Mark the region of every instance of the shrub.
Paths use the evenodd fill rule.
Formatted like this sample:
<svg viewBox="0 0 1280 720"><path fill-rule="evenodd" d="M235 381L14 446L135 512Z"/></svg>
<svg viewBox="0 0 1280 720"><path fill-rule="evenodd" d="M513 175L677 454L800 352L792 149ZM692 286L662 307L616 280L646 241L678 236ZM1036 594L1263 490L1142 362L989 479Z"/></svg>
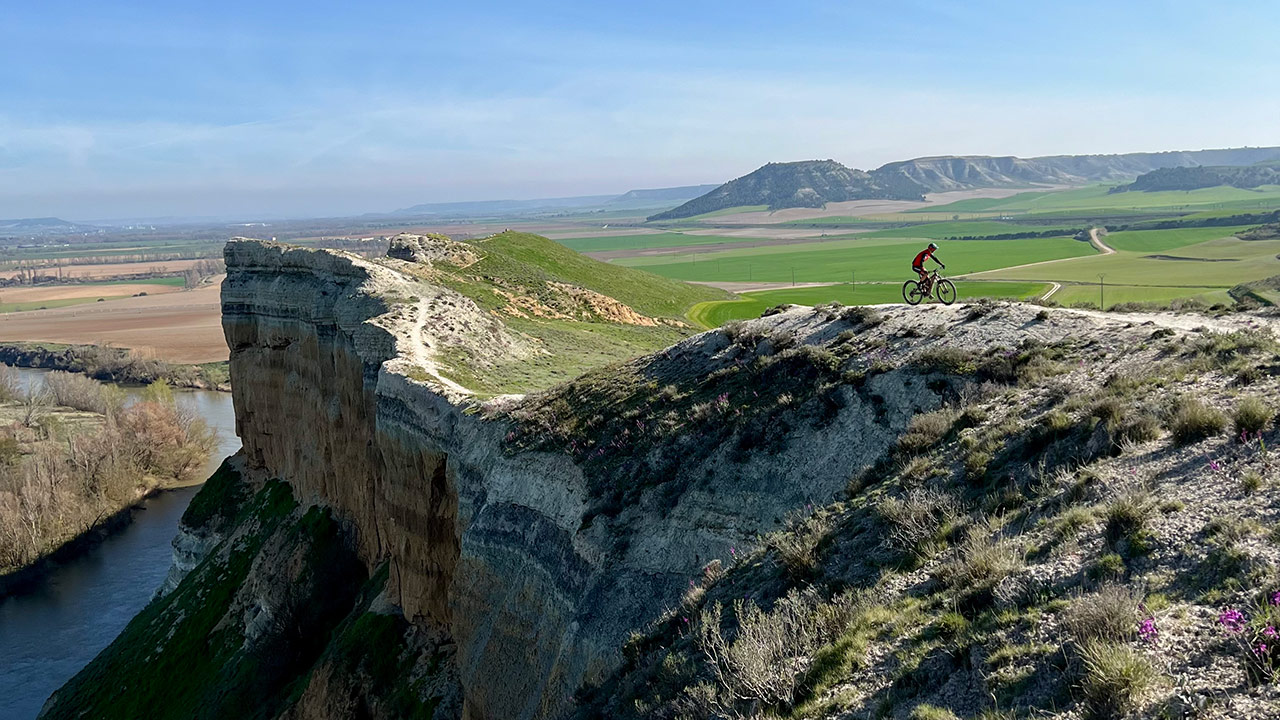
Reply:
<svg viewBox="0 0 1280 720"><path fill-rule="evenodd" d="M124 392L113 386L108 387L97 381L81 374L57 371L52 371L45 376L44 383L56 404L81 410L106 415L117 411L123 406Z"/></svg>
<svg viewBox="0 0 1280 720"><path fill-rule="evenodd" d="M843 320L852 324L864 327L873 327L886 321L884 315L873 308L865 306L849 306L843 310L840 316Z"/></svg>
<svg viewBox="0 0 1280 720"><path fill-rule="evenodd" d="M959 720L958 716L949 709L926 704L921 704L914 708L909 716L909 720Z"/></svg>
<svg viewBox="0 0 1280 720"><path fill-rule="evenodd" d="M769 536L767 543L778 555L784 566L793 576L802 577L808 574L817 564L817 548L831 529L832 521L830 513L825 509L819 509L810 515L793 517L788 523L788 527Z"/></svg>
<svg viewBox="0 0 1280 720"><path fill-rule="evenodd" d="M964 542L958 547L952 560L940 569L941 579L960 596L975 605L983 604L991 599L991 594L999 582L1023 568L1023 555L1011 542L995 538L995 529L987 524L971 529Z"/></svg>
<svg viewBox="0 0 1280 720"><path fill-rule="evenodd" d="M1136 443L1153 441L1159 438L1161 433L1160 422L1155 416L1147 412L1131 413L1118 427L1108 428L1113 444L1118 447L1123 447L1130 443Z"/></svg>
<svg viewBox="0 0 1280 720"><path fill-rule="evenodd" d="M976 372L978 367L978 357L974 352L953 347L933 347L920 352L916 359L918 364L927 371L933 371L956 375L970 375Z"/></svg>
<svg viewBox="0 0 1280 720"><path fill-rule="evenodd" d="M18 399L21 394L21 388L17 374L12 367L5 365L0 365L0 402L10 402Z"/></svg>
<svg viewBox="0 0 1280 720"><path fill-rule="evenodd" d="M888 525L885 540L886 545L901 552L911 553L924 559L934 554L954 526L960 514L958 503L951 496L931 490L913 490L902 499L889 498L881 502L877 509Z"/></svg>
<svg viewBox="0 0 1280 720"><path fill-rule="evenodd" d="M913 454L934 446L949 433L956 418L956 414L948 408L930 412L918 414L909 421L906 431L898 440L898 451L906 454Z"/></svg>
<svg viewBox="0 0 1280 720"><path fill-rule="evenodd" d="M997 306L996 302L989 298L981 298L976 301L969 304L966 310L965 317L966 321L972 321L983 317L995 310Z"/></svg>
<svg viewBox="0 0 1280 720"><path fill-rule="evenodd" d="M1195 397L1182 396L1176 402L1171 428L1175 441L1180 444L1187 444L1222 433L1227 426L1227 419L1221 412L1205 404Z"/></svg>
<svg viewBox="0 0 1280 720"><path fill-rule="evenodd" d="M1252 493L1262 488L1264 481L1263 477L1256 471L1251 469L1245 472L1241 479L1242 489L1247 493Z"/></svg>
<svg viewBox="0 0 1280 720"><path fill-rule="evenodd" d="M1089 578L1096 581L1112 580L1122 578L1127 569L1123 557L1113 552L1109 552L1102 555L1088 568L1087 573Z"/></svg>
<svg viewBox="0 0 1280 720"><path fill-rule="evenodd" d="M1074 601L1065 614L1064 626L1077 643L1095 640L1124 641L1130 639L1136 631L1143 594L1133 589L1120 585L1109 584L1103 586L1098 592L1081 596Z"/></svg>
<svg viewBox="0 0 1280 720"><path fill-rule="evenodd" d="M1268 428L1273 420L1275 413L1266 403L1254 396L1246 396L1239 401L1233 414L1234 429L1237 435L1241 436L1258 433Z"/></svg>
<svg viewBox="0 0 1280 720"><path fill-rule="evenodd" d="M1048 412L1043 416L1040 422L1041 426L1048 435L1055 437L1060 437L1066 434L1073 427L1073 421L1070 415L1060 410L1055 409Z"/></svg>
<svg viewBox="0 0 1280 720"><path fill-rule="evenodd" d="M810 600L793 589L788 595L777 601L770 612L763 611L752 601L734 600L733 613L737 620L737 632L728 640L722 632L722 606L718 601L702 611L698 624L697 641L728 704L738 700L759 702L768 705L791 704L795 697L803 664L796 661L809 656L821 641Z"/></svg>
<svg viewBox="0 0 1280 720"><path fill-rule="evenodd" d="M1142 489L1131 489L1121 493L1105 507L1104 516L1106 520L1105 537L1109 543L1114 544L1124 540L1132 544L1142 539L1148 521L1155 511L1156 506L1150 493Z"/></svg>
<svg viewBox="0 0 1280 720"><path fill-rule="evenodd" d="M1089 641L1081 647L1081 657L1083 668L1081 687L1088 716L1096 718L1118 718L1135 709L1138 703L1154 682L1157 676L1149 661L1138 651L1125 645L1098 641Z"/></svg>
<svg viewBox="0 0 1280 720"><path fill-rule="evenodd" d="M1057 519L1055 523L1055 532L1062 538L1074 537L1084 528L1094 523L1095 519L1093 514L1088 508L1077 505L1066 509Z"/></svg>

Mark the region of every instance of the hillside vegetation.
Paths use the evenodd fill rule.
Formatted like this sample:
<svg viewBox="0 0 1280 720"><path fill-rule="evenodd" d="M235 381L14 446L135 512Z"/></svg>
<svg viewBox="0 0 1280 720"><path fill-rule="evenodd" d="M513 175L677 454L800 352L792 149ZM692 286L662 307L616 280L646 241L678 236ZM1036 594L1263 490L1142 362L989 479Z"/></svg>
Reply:
<svg viewBox="0 0 1280 720"><path fill-rule="evenodd" d="M80 375L54 371L29 387L21 389L10 371L0 366L0 503L0 599L9 584L25 571L76 539L110 521L152 491L203 479L194 477L213 449L215 437L202 420L177 408L169 386L161 380L148 388L140 402L126 403L124 390Z"/></svg>
<svg viewBox="0 0 1280 720"><path fill-rule="evenodd" d="M724 328L731 341L757 356L813 362L818 396L828 397L827 383L875 384L875 375L912 367L933 387L950 387L952 402L911 419L891 454L868 467L850 468L847 496L798 509L785 525L750 547L727 547L692 579L682 602L631 635L618 673L580 694L579 718L969 718L1270 717L1280 710L1280 652L1273 640L1280 625L1280 538L1273 530L1280 511L1280 480L1271 451L1280 383L1273 374L1278 347L1267 318L1240 322L1241 330L1176 330L1140 315L1103 324L1074 313L988 303L916 313L831 306L817 309L832 325L813 327L800 309ZM793 369L766 384L751 381L718 397L714 413L750 427L768 397L820 408L811 395L778 381L797 373ZM769 373L759 360L738 371Z"/></svg>
<svg viewBox="0 0 1280 720"><path fill-rule="evenodd" d="M728 293L704 286L692 285L645 272L594 260L538 235L508 231L485 238L457 242L444 236L399 235L392 240L391 260L382 261L426 282L449 288L469 298L533 348L517 360L494 362L487 347L461 346L446 350L443 359L448 375L480 394L528 391L574 377L587 368L641 354L671 344L695 331L684 314L697 303L728 298Z"/></svg>

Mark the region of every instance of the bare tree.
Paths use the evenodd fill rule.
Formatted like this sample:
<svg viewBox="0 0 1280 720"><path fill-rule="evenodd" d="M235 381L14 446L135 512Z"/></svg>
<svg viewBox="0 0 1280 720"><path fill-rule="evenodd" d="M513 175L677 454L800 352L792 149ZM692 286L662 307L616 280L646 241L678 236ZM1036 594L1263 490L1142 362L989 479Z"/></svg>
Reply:
<svg viewBox="0 0 1280 720"><path fill-rule="evenodd" d="M52 396L43 386L37 387L33 386L28 388L20 399L20 403L22 410L22 422L25 427L30 428L36 427L41 419L47 415L53 404Z"/></svg>

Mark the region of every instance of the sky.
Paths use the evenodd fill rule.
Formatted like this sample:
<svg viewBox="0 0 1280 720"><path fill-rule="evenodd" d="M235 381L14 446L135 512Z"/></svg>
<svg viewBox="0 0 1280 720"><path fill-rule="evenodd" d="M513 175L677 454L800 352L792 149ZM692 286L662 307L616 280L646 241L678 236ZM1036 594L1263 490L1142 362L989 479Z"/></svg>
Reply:
<svg viewBox="0 0 1280 720"><path fill-rule="evenodd" d="M74 220L149 217L317 217L389 211L418 203L619 193L630 189L724 182L768 162L831 158L865 170L893 160L937 154L1038 155L1280 145L1280 2L1256 2L879 2L459 2L121 1L106 3L5 0L0 18L0 218L56 216Z"/></svg>

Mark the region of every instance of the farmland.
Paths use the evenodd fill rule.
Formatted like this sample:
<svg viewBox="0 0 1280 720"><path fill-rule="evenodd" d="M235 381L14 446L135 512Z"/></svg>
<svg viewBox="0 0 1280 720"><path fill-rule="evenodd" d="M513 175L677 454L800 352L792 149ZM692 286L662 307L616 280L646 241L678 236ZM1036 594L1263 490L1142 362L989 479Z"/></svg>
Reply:
<svg viewBox="0 0 1280 720"><path fill-rule="evenodd" d="M707 282L827 282L900 280L910 276L910 260L923 247L917 239L882 239L868 240L852 239L796 245L765 246L717 251L618 258L615 263L645 270L674 279ZM1095 252L1087 243L1068 238L1039 238L1033 239L954 242L939 252L951 275L990 270L1029 263L1091 255Z"/></svg>
<svg viewBox="0 0 1280 720"><path fill-rule="evenodd" d="M1063 211L1179 211L1188 210L1273 208L1280 204L1280 186L1265 186L1255 189L1242 189L1224 186L1187 191L1135 192L1109 193L1110 185L1095 185L1087 187L1060 191L1026 192L1002 199L971 199L929 208L927 212L1026 214L1045 214Z"/></svg>
<svg viewBox="0 0 1280 720"><path fill-rule="evenodd" d="M939 256L947 265L944 275L961 281L960 297L1040 298L1053 287L1052 302L1068 305L1163 304L1186 298L1217 305L1235 302L1227 291L1239 283L1280 275L1280 240L1235 238L1280 207L1280 185L1245 189L1224 186L1185 191L1111 193L1112 184L1068 188L1042 188L989 193L938 193L925 202L861 201L767 213L756 207L731 208L686 219L683 228L662 227L647 235L577 236L562 243L608 261L675 279L716 285L740 293L739 299L700 304L689 315L695 322L712 326L784 302L811 304L833 301L861 304L898 301L898 283L910 276L909 259L929 241L940 242ZM1078 239L1077 232L1097 227L1111 253Z"/></svg>

